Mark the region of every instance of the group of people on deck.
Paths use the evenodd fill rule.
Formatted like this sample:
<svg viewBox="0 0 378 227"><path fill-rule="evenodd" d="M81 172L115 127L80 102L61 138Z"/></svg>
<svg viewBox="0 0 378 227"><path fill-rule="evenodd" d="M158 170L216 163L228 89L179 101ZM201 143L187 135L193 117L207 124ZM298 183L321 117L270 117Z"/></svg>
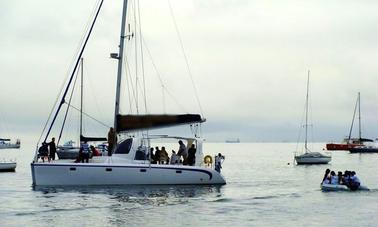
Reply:
<svg viewBox="0 0 378 227"><path fill-rule="evenodd" d="M342 185L345 185L352 190L357 190L361 183L355 172L356 171L351 171L345 170L343 175L342 171L338 171L338 174L337 174L329 169L328 168L325 172L322 182L322 184Z"/></svg>
<svg viewBox="0 0 378 227"><path fill-rule="evenodd" d="M78 156L75 161L76 162L80 162L84 163L84 162L88 163L90 158L91 158L94 156L102 156L101 152L100 152L92 145L89 146L87 142L88 141L83 141L85 142L82 142L80 147Z"/></svg>
<svg viewBox="0 0 378 227"><path fill-rule="evenodd" d="M195 165L195 160L196 148L194 144L193 143L189 149L187 149L184 143L180 140L177 142L179 143L179 147L177 152L173 150L171 155L169 158L169 155L164 146L162 146L160 150L158 146L154 148L150 148L150 152L149 154L151 162L151 163L156 164L179 164L188 165L192 166Z"/></svg>
<svg viewBox="0 0 378 227"><path fill-rule="evenodd" d="M45 158L49 163L51 160L55 160L56 150L55 138L53 137L49 143L45 142L43 142L41 147L38 150L38 158L41 158L43 162L45 162Z"/></svg>

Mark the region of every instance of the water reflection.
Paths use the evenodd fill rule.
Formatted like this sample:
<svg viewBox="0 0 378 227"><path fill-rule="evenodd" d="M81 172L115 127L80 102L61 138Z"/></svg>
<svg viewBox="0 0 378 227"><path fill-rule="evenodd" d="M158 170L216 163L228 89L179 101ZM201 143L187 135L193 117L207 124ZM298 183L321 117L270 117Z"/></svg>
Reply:
<svg viewBox="0 0 378 227"><path fill-rule="evenodd" d="M33 191L42 193L37 196L42 198L63 197L67 194L76 194L76 196L80 197L105 196L113 200L115 200L121 203L128 203L144 205L169 205L173 203L180 202L180 203L185 202L185 199L193 199L205 197L220 197L222 194L221 186L209 185L204 186L196 185L185 186L181 185L169 186L149 186L146 185L142 186L82 186L78 187L72 186L48 187L34 186Z"/></svg>

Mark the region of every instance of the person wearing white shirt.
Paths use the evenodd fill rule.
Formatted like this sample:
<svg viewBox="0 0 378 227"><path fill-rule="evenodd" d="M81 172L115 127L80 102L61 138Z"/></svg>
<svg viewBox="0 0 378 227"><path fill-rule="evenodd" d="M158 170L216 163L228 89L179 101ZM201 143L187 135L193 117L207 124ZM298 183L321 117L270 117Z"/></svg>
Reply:
<svg viewBox="0 0 378 227"><path fill-rule="evenodd" d="M172 154L170 160L170 164L173 164L174 165L179 163L179 159L180 157L176 154L174 150L172 150Z"/></svg>
<svg viewBox="0 0 378 227"><path fill-rule="evenodd" d="M337 185L339 180L334 171L331 171L331 184L336 185Z"/></svg>
<svg viewBox="0 0 378 227"><path fill-rule="evenodd" d="M360 185L360 181L355 172L353 171L349 174L351 174L350 177L350 189L353 190L353 191L358 189Z"/></svg>

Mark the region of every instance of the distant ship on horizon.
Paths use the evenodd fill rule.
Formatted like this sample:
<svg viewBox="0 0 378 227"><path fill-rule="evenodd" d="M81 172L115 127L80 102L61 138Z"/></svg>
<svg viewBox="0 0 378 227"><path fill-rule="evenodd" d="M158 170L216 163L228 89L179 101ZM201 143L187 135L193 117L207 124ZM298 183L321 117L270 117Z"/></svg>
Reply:
<svg viewBox="0 0 378 227"><path fill-rule="evenodd" d="M240 139L238 138L234 139L228 139L224 141L227 143L240 143Z"/></svg>

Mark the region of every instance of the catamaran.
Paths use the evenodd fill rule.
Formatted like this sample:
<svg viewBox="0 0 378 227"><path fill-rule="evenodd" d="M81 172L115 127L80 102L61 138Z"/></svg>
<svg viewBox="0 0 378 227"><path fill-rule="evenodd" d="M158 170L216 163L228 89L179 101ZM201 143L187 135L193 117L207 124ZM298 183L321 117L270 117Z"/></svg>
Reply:
<svg viewBox="0 0 378 227"><path fill-rule="evenodd" d="M72 160L59 160L51 162L41 162L38 158L38 146L35 152L35 156L31 164L31 168L33 185L38 186L76 185L148 185L198 184L227 184L222 174L214 169L212 164L204 160L203 141L198 134L198 129L205 120L200 114L131 114L125 115L120 112L121 81L125 58L124 54L125 42L133 36L126 34L126 21L128 1L124 0L123 4L119 48L119 53L111 53L111 58L118 59L118 69L116 87L114 126L115 133L114 140L119 141L111 151L112 156L104 156L94 157L87 163L77 163ZM151 159L150 148L154 139L160 142L165 139L181 140L187 148L193 145L196 149L194 165L185 165L181 163L169 164L154 164ZM46 133L44 142L46 142L63 104L74 79L80 60L95 24L104 0L101 0L77 58L76 63L62 95L61 101L58 105ZM130 132L145 132L153 129L177 126L189 125L194 132L192 137L185 136L153 135L146 133L136 133L131 137ZM80 141L96 141L96 138L85 137L81 134Z"/></svg>
<svg viewBox="0 0 378 227"><path fill-rule="evenodd" d="M308 119L309 99L309 85L310 71L308 71L307 84L306 102L305 113L305 126L304 124L305 130L304 153L302 154L295 154L295 160L298 165L303 164L326 164L330 162L331 160L331 156L323 154L319 152L312 152L308 147Z"/></svg>

